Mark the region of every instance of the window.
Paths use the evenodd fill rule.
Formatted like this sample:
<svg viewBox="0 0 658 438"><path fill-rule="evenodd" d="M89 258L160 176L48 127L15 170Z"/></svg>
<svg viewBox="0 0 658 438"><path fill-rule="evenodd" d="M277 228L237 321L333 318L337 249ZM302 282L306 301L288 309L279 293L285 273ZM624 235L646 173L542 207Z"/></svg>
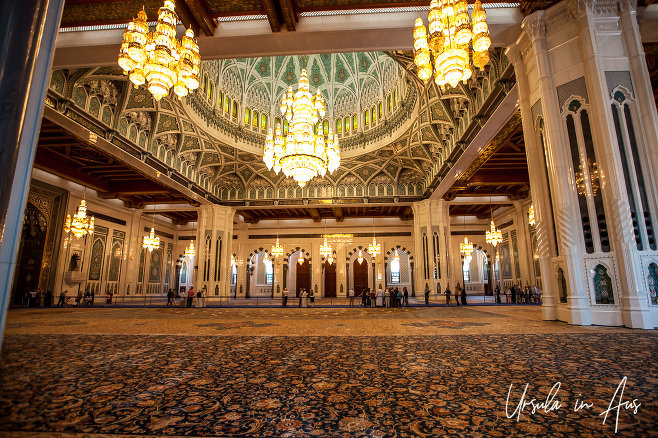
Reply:
<svg viewBox="0 0 658 438"><path fill-rule="evenodd" d="M232 266L232 273L231 280L231 284L236 284L237 282L237 267L235 263Z"/></svg>
<svg viewBox="0 0 658 438"><path fill-rule="evenodd" d="M245 117L244 122L246 127L247 126L248 127L250 123L251 115L249 108L245 109Z"/></svg>
<svg viewBox="0 0 658 438"><path fill-rule="evenodd" d="M352 132L356 132L357 130L358 125L357 124L357 117L358 116L354 115L352 117Z"/></svg>
<svg viewBox="0 0 658 438"><path fill-rule="evenodd" d="M273 265L270 261L270 263L265 264L266 282L266 284L271 285L273 282Z"/></svg>
<svg viewBox="0 0 658 438"><path fill-rule="evenodd" d="M391 262L391 283L399 284L400 282L400 263L399 259L396 259L394 254L394 258ZM396 253L397 255L397 250Z"/></svg>
<svg viewBox="0 0 658 438"><path fill-rule="evenodd" d="M391 111L392 113L392 101L390 93L387 97L387 106L389 114Z"/></svg>
<svg viewBox="0 0 658 438"><path fill-rule="evenodd" d="M283 135L287 135L288 133L289 123L287 119L284 119L283 122L283 127L282 131Z"/></svg>
<svg viewBox="0 0 658 438"><path fill-rule="evenodd" d="M326 119L323 123L323 135L327 136L329 131L329 123Z"/></svg>
<svg viewBox="0 0 658 438"><path fill-rule="evenodd" d="M254 130L258 130L259 113L256 111L253 112L252 126Z"/></svg>
<svg viewBox="0 0 658 438"><path fill-rule="evenodd" d="M380 102L378 104L378 118L381 119L383 114L383 104L384 103Z"/></svg>
<svg viewBox="0 0 658 438"><path fill-rule="evenodd" d="M232 118L237 121L237 112L238 110L237 101L233 101L232 106Z"/></svg>
<svg viewBox="0 0 658 438"><path fill-rule="evenodd" d="M464 282L470 282L470 263L468 263L463 259L462 258L463 270L463 278Z"/></svg>
<svg viewBox="0 0 658 438"><path fill-rule="evenodd" d="M375 125L377 121L377 117L376 108L373 106L371 109L372 120L372 124L373 126Z"/></svg>
<svg viewBox="0 0 658 438"><path fill-rule="evenodd" d="M349 134L350 128L350 118L348 117L347 116L344 120L345 129L345 133L346 135Z"/></svg>
<svg viewBox="0 0 658 438"><path fill-rule="evenodd" d="M230 107L230 99L228 95L227 95L224 102L224 111L227 115L229 113Z"/></svg>
<svg viewBox="0 0 658 438"><path fill-rule="evenodd" d="M266 114L262 114L261 117L261 129L262 131L266 131L267 127L267 116Z"/></svg>
<svg viewBox="0 0 658 438"><path fill-rule="evenodd" d="M336 131L335 131L338 135L342 134L342 121L343 120L340 119L336 120Z"/></svg>
<svg viewBox="0 0 658 438"><path fill-rule="evenodd" d="M369 123L369 112L367 109L364 113L364 129L368 129Z"/></svg>

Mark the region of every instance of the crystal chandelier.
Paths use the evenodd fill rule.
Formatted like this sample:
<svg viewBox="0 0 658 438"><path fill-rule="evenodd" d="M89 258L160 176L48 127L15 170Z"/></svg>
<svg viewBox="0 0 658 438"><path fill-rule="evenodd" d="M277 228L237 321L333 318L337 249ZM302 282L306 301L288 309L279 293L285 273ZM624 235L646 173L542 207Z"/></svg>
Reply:
<svg viewBox="0 0 658 438"><path fill-rule="evenodd" d="M266 251L264 254L265 254L263 258L263 262L266 267L271 267L272 265L272 261L269 257L269 255Z"/></svg>
<svg viewBox="0 0 658 438"><path fill-rule="evenodd" d="M492 245L495 247L498 243L502 243L503 240L502 233L499 229L496 228L493 219L492 219L490 223L490 229L486 231L486 239L485 239L487 243Z"/></svg>
<svg viewBox="0 0 658 438"><path fill-rule="evenodd" d="M466 260L470 261L471 257L471 254L473 250L473 245L470 241L469 243L467 236L464 236L464 241L460 243L460 251Z"/></svg>
<svg viewBox="0 0 658 438"><path fill-rule="evenodd" d="M323 244L320 247L320 254L324 257L328 259L329 255L333 254L333 250L330 244L329 245L325 236Z"/></svg>
<svg viewBox="0 0 658 438"><path fill-rule="evenodd" d="M199 48L194 38L194 32L189 28L180 41L176 39L176 26L178 18L174 10L174 0L164 0L164 6L158 10L158 21L154 31L150 33L145 10L139 11L137 19L129 23L124 35L118 59L118 64L136 88L145 83L148 89L157 101L168 94L172 87L179 98L186 96L189 92L198 88L199 84L198 78L200 61Z"/></svg>
<svg viewBox="0 0 658 438"><path fill-rule="evenodd" d="M186 256L190 257L194 257L195 255L195 249L193 241L191 239L189 246L187 247L186 248L184 252Z"/></svg>
<svg viewBox="0 0 658 438"><path fill-rule="evenodd" d="M147 251L151 251L159 247L160 243L160 238L155 236L154 228L152 227L148 236L144 236L143 239L143 248L149 250Z"/></svg>
<svg viewBox="0 0 658 438"><path fill-rule="evenodd" d="M301 251L300 250L300 255L298 259L298 261L299 265L303 265L304 261L305 261L303 252Z"/></svg>
<svg viewBox="0 0 658 438"><path fill-rule="evenodd" d="M528 213L528 219L529 225L534 226L535 224L535 219L534 206L535 205L531 204Z"/></svg>
<svg viewBox="0 0 658 438"><path fill-rule="evenodd" d="M87 217L86 211L87 211L85 198L83 198L73 217L67 214L64 231L67 233L72 233L77 238L90 234L94 231L94 216Z"/></svg>
<svg viewBox="0 0 658 438"><path fill-rule="evenodd" d="M435 82L441 87L447 83L454 87L461 81L465 82L472 76L472 69L470 60L472 52L472 63L481 70L489 61L489 54L488 50L491 44L485 12L480 0L475 1L471 18L468 14L468 4L466 0L432 0L428 14L429 30L425 27L421 18L417 18L413 32L414 40L414 61L418 68L418 77L426 83L431 77L434 69Z"/></svg>
<svg viewBox="0 0 658 438"><path fill-rule="evenodd" d="M277 238L276 244L272 246L271 251L272 256L277 257L282 256L284 252L284 248L280 245L278 237Z"/></svg>
<svg viewBox="0 0 658 438"><path fill-rule="evenodd" d="M361 250L359 250L359 254L358 255L357 260L359 264L362 264L364 260L364 258Z"/></svg>
<svg viewBox="0 0 658 438"><path fill-rule="evenodd" d="M374 258L376 258L379 253L381 253L381 247L376 241L374 229L374 218L373 221L373 240L371 244L369 246L367 252Z"/></svg>
<svg viewBox="0 0 658 438"><path fill-rule="evenodd" d="M143 236L143 248L151 251L159 247L160 243L160 238L155 236L154 226L155 214L155 206L154 204L153 223L152 227L148 236Z"/></svg>
<svg viewBox="0 0 658 438"><path fill-rule="evenodd" d="M334 263L334 261L333 252L328 256L327 261L330 265Z"/></svg>
<svg viewBox="0 0 658 438"><path fill-rule="evenodd" d="M320 118L325 116L325 105L324 100L319 90L315 96L311 95L306 69L302 69L301 75L298 86L299 90L293 95L292 85L283 97L281 105L281 111L289 122L289 131L286 137L282 136L281 126L277 124L274 137L270 128L266 138L263 160L269 169L273 169L275 173L282 171L286 177L291 177L302 187L315 176L324 176L327 172L332 173L340 166L340 155L337 137L330 128L327 141L321 132L322 128Z"/></svg>

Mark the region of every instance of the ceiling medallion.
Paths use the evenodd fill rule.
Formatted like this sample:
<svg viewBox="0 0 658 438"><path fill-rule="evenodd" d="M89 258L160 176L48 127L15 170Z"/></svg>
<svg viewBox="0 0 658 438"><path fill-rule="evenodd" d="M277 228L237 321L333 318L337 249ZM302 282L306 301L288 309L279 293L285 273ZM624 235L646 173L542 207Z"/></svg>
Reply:
<svg viewBox="0 0 658 438"><path fill-rule="evenodd" d="M64 231L67 233L72 233L77 238L93 233L94 229L94 216L88 217L86 213L87 209L85 199L83 198L72 219L71 215L67 215Z"/></svg>
<svg viewBox="0 0 658 438"><path fill-rule="evenodd" d="M472 76L472 66L470 60L472 52L473 65L482 70L489 61L489 54L488 50L491 44L486 17L481 1L477 0L474 5L472 16L468 15L468 4L466 0L432 0L428 17L429 36L421 18L417 18L413 32L414 40L414 61L418 68L418 77L426 83L431 77L434 70L435 81L440 87L449 84L454 88L460 81L465 82Z"/></svg>
<svg viewBox="0 0 658 438"><path fill-rule="evenodd" d="M325 105L324 100L319 90L315 96L311 96L307 73L304 68L301 73L297 93L293 94L292 86L289 87L287 94L282 97L281 111L289 122L289 131L286 137L282 136L281 126L277 124L274 136L270 128L266 138L263 160L269 169L273 169L275 173L282 171L286 177L291 177L298 183L300 187L304 187L312 178L334 172L340 166L340 154L337 136L329 129L327 141L321 132L322 124L317 122L325 115Z"/></svg>
<svg viewBox="0 0 658 438"><path fill-rule="evenodd" d="M149 91L158 101L170 92L171 87L179 98L186 96L189 92L198 88L199 84L198 78L200 61L199 48L194 38L194 32L189 28L180 41L176 37L176 26L178 18L174 10L174 1L166 0L158 12L158 20L155 30L150 33L145 10L139 11L137 19L130 22L124 34L118 60L120 66L136 88L145 83Z"/></svg>

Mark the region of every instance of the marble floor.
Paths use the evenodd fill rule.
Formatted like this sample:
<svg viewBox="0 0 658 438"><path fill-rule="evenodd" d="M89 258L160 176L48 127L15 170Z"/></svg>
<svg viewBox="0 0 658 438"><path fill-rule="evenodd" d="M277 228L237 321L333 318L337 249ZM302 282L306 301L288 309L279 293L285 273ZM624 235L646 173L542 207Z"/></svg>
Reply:
<svg viewBox="0 0 658 438"><path fill-rule="evenodd" d="M10 309L0 362L0 436L21 437L196 436L274 436L297 437L328 436L553 436L557 437L658 436L658 332L605 327L581 327L541 320L540 306L474 306L387 309L339 308L162 308Z"/></svg>

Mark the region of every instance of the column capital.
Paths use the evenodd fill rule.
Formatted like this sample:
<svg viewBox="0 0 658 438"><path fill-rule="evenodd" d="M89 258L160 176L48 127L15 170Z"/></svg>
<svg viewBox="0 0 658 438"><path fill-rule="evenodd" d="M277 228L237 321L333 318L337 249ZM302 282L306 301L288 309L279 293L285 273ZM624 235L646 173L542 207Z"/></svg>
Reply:
<svg viewBox="0 0 658 438"><path fill-rule="evenodd" d="M534 43L545 36L546 29L545 10L539 10L527 16L522 23L522 28L525 33L530 40Z"/></svg>

